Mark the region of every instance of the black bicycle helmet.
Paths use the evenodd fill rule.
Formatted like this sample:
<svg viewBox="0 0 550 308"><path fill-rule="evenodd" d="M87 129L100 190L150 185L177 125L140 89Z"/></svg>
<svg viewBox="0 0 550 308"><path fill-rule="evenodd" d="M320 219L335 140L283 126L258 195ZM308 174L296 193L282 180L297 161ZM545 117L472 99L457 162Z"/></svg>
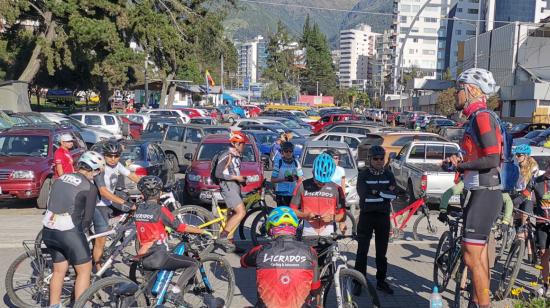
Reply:
<svg viewBox="0 0 550 308"><path fill-rule="evenodd" d="M385 156L385 152L386 153L384 148L380 146L376 145L374 146L372 146L369 150L369 156L372 157L381 156Z"/></svg>
<svg viewBox="0 0 550 308"><path fill-rule="evenodd" d="M107 141L103 146L103 155L120 155L122 152L122 147L120 143L118 141L110 140L111 141Z"/></svg>
<svg viewBox="0 0 550 308"><path fill-rule="evenodd" d="M281 144L281 148L284 152L285 150L289 150L293 151L294 150L294 146L293 143L289 142L284 142Z"/></svg>
<svg viewBox="0 0 550 308"><path fill-rule="evenodd" d="M158 196L162 191L163 186L163 182L162 181L159 177L150 175L149 176L145 176L140 179L137 185L137 186L139 190L143 195L145 199L147 199Z"/></svg>

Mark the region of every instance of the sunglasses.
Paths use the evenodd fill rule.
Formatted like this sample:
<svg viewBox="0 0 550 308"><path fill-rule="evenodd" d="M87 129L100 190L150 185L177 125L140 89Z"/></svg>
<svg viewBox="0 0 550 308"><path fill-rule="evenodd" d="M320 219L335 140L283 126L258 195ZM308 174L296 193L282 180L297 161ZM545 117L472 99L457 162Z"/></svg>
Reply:
<svg viewBox="0 0 550 308"><path fill-rule="evenodd" d="M516 154L516 157L520 157L525 156L525 154Z"/></svg>
<svg viewBox="0 0 550 308"><path fill-rule="evenodd" d="M375 161L383 161L384 159L384 157L373 157L372 160Z"/></svg>
<svg viewBox="0 0 550 308"><path fill-rule="evenodd" d="M293 153L293 150L284 150L283 153Z"/></svg>
<svg viewBox="0 0 550 308"><path fill-rule="evenodd" d="M69 141L64 141L62 142L72 143L75 141L71 140Z"/></svg>
<svg viewBox="0 0 550 308"><path fill-rule="evenodd" d="M121 156L119 155L112 154L103 155L106 157L109 158L118 158Z"/></svg>

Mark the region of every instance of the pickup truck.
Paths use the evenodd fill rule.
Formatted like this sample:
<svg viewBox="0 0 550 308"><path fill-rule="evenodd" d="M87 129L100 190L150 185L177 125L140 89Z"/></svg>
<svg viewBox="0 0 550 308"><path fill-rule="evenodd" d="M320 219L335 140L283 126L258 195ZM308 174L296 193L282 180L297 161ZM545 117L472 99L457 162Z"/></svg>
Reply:
<svg viewBox="0 0 550 308"><path fill-rule="evenodd" d="M395 176L397 186L401 189L407 192L410 201L415 201L420 194L421 187L426 186L427 203L439 203L441 196L446 190L454 185L455 172L449 172L443 169L441 164L444 159L452 155L459 155L460 148L457 143L434 141L419 141L406 144L397 155L391 153L389 165ZM456 195L451 198L449 204L460 204L460 197Z"/></svg>

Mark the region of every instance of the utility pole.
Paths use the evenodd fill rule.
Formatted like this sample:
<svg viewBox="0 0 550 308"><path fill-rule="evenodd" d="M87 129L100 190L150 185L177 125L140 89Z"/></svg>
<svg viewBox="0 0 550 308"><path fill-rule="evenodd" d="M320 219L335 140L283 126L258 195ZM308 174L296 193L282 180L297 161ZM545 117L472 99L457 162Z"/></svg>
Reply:
<svg viewBox="0 0 550 308"><path fill-rule="evenodd" d="M319 96L319 83L317 80L316 85L316 96Z"/></svg>
<svg viewBox="0 0 550 308"><path fill-rule="evenodd" d="M224 88L224 57L222 53L221 56L221 76L220 74L221 90L223 94Z"/></svg>
<svg viewBox="0 0 550 308"><path fill-rule="evenodd" d="M149 99L148 82L147 78L148 64L148 54L146 54L145 65L144 77L145 95L145 105L148 109L149 107Z"/></svg>
<svg viewBox="0 0 550 308"><path fill-rule="evenodd" d="M481 6L481 2L483 1L479 1L478 10L478 15L476 23L476 32L475 47L475 51L474 68L477 68L478 64L478 39L480 27Z"/></svg>

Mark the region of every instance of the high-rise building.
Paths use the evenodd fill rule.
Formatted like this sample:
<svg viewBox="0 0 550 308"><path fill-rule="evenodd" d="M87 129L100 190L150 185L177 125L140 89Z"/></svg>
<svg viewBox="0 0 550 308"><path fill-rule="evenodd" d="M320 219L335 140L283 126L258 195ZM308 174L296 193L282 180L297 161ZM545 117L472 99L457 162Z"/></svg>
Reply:
<svg viewBox="0 0 550 308"><path fill-rule="evenodd" d="M381 98L387 93L391 91L391 80L389 79L393 71L394 48L393 41L393 30L385 30L383 34L376 37L376 52L372 80L370 80L369 87L370 88L369 95L374 98Z"/></svg>
<svg viewBox="0 0 550 308"><path fill-rule="evenodd" d="M246 80L251 83L255 83L259 81L263 70L266 66L267 54L266 48L267 46L267 42L262 36L258 36L255 38L245 42L237 42L235 43L238 55L238 63L237 72L238 78L240 78L242 83Z"/></svg>
<svg viewBox="0 0 550 308"><path fill-rule="evenodd" d="M487 9L486 24L486 30L488 31L505 25L509 22L519 21L524 22L532 22L537 23L550 15L550 1L544 0L486 0Z"/></svg>
<svg viewBox="0 0 550 308"><path fill-rule="evenodd" d="M369 79L372 78L372 70L369 76L369 58L373 58L376 52L375 45L375 41L377 33L374 33L369 25L361 24L353 29L342 30L340 33L340 51L339 74L340 87L350 87L353 85L359 85L364 86Z"/></svg>

